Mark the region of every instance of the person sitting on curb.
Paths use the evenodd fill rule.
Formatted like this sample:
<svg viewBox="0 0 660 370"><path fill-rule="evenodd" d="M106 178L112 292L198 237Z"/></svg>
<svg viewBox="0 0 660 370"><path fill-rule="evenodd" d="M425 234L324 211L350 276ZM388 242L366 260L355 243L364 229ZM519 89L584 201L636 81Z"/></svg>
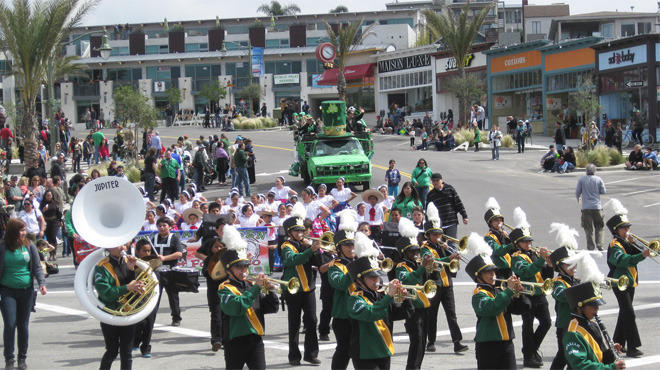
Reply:
<svg viewBox="0 0 660 370"><path fill-rule="evenodd" d="M652 151L651 147L646 147L645 152L643 156L643 165L644 169L647 169L652 171L658 168L658 156L656 152Z"/></svg>
<svg viewBox="0 0 660 370"><path fill-rule="evenodd" d="M643 168L643 154L641 150L641 145L637 144L633 147L633 151L631 151L625 164L627 170L635 170Z"/></svg>

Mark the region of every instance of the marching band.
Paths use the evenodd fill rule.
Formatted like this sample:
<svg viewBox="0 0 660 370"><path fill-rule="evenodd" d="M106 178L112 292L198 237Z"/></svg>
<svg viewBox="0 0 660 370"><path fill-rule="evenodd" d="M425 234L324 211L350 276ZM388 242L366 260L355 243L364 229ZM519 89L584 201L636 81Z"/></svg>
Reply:
<svg viewBox="0 0 660 370"><path fill-rule="evenodd" d="M521 208L514 210L514 228L506 225L496 199L489 198L484 217L490 231L483 237L475 233L459 240L444 236L438 210L432 202L427 206L423 231L407 218L397 219L397 230L383 240L394 240L391 261L366 233L359 231L357 215L349 208L341 211L337 231L329 237L311 238L308 211L299 201L280 227L285 236L277 249L283 264L282 281L261 274L250 276L247 242L214 205L209 207L215 217L206 219L194 239L203 241L196 255L204 260L203 274L208 283L208 303L211 314L211 343L213 352L224 348L226 369L265 369L267 361L262 338L265 334L264 315L277 312L282 300L286 306L288 320L289 364L294 367L304 361L314 365L320 365L317 326L315 280L318 272L327 273L327 283L331 291L332 330L337 341L330 368L347 369L350 363L357 369L390 369L390 357L394 354L393 321L403 321L409 340L406 369L421 369L426 352L435 352L438 311L442 303L456 354L467 351L456 316L453 283L463 261L465 273L476 283L471 300L476 319L475 350L478 369L516 369L512 314L522 315L522 350L525 368L543 366L539 348L552 324L546 295L551 294L555 301L557 350L550 368L626 368L620 354L625 351L630 358L640 356L641 341L637 330L632 302L638 277L637 264L658 252L658 243L642 241L630 232L627 210L616 200L610 200L613 214L606 224L614 236L606 256L610 270L605 278L587 252L577 253L577 232L564 224L552 223L551 232L556 233L557 249L532 247L531 228ZM131 368L131 348L139 346L143 356L151 351L149 344L158 304L140 308L147 301L158 299L163 288L168 292L171 307L175 303L166 287L156 287L149 279L152 268L158 272L158 262L171 263L181 257L180 243L171 236L166 218L157 220L159 233L153 240L140 240L130 256L131 239L116 247L104 246L108 252L95 261L93 269L82 268L77 272L76 285L80 280L78 274L92 273L94 288L104 311L126 316L146 310L137 320L112 320L98 314L107 348L100 367L107 370L119 353L123 370ZM612 339L598 318L598 307L603 304L602 288L612 289L619 304L619 316ZM76 223L80 236L94 238L82 223ZM304 333L303 353L298 349L302 318ZM329 263L323 263L322 254L330 255ZM389 282L384 280L391 269Z"/></svg>

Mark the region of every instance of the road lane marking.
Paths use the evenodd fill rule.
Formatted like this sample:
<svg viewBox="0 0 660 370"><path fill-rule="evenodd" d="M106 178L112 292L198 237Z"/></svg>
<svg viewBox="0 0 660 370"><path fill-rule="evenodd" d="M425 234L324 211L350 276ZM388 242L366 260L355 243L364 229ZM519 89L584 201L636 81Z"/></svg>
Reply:
<svg viewBox="0 0 660 370"><path fill-rule="evenodd" d="M648 190L643 190L627 193L623 194L623 196L631 196L636 194L640 194L644 193L653 192L657 191L657 189L646 189Z"/></svg>
<svg viewBox="0 0 660 370"><path fill-rule="evenodd" d="M660 205L660 202L651 204L647 205L644 205L643 208L646 208L654 206Z"/></svg>
<svg viewBox="0 0 660 370"><path fill-rule="evenodd" d="M660 362L660 355L655 355L651 356L646 356L641 358L631 359L625 359L625 364L627 368L642 366Z"/></svg>
<svg viewBox="0 0 660 370"><path fill-rule="evenodd" d="M610 182L606 182L605 185L609 185L619 183L633 181L643 179L650 177L660 176L660 175L649 175L651 176L643 177L637 177L619 180L612 181Z"/></svg>

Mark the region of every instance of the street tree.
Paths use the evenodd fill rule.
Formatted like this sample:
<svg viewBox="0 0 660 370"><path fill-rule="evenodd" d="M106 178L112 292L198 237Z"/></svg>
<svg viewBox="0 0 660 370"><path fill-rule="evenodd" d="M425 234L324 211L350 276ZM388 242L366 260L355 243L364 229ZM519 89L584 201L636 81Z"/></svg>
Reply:
<svg viewBox="0 0 660 370"><path fill-rule="evenodd" d="M456 76L449 81L449 90L454 92L459 101L467 102L479 100L484 92L482 88L483 82L476 76L472 74L464 76Z"/></svg>
<svg viewBox="0 0 660 370"><path fill-rule="evenodd" d="M170 86L165 92L167 97L167 100L171 107L174 112L178 111L178 106L182 101L182 97L180 89L174 86Z"/></svg>
<svg viewBox="0 0 660 370"><path fill-rule="evenodd" d="M592 80L592 77L586 79L581 85L580 83L577 92L571 95L571 100L577 111L580 112L584 115L585 129L590 130L590 122L599 120L598 119L599 112L603 109L599 102L599 98L596 92L595 85ZM592 149L591 141L588 137L586 141L586 150L588 151Z"/></svg>
<svg viewBox="0 0 660 370"><path fill-rule="evenodd" d="M119 121L123 123L123 126L128 128L130 123L134 123L134 131L132 147L134 158L137 158L137 147L138 129L141 128L144 132L157 126L157 111L151 104L148 98L129 85L119 87L114 91L113 96L115 107L115 116Z"/></svg>
<svg viewBox="0 0 660 370"><path fill-rule="evenodd" d="M267 16L279 16L294 15L300 13L301 9L295 4L291 4L284 6L278 1L271 1L270 4L266 3L263 4L257 8L257 12L263 13Z"/></svg>
<svg viewBox="0 0 660 370"><path fill-rule="evenodd" d="M346 13L349 11L347 7L343 5L339 5L335 8L330 10L329 13Z"/></svg>
<svg viewBox="0 0 660 370"><path fill-rule="evenodd" d="M214 111L214 107L218 105L220 99L223 99L226 95L226 87L221 85L218 80L214 80L211 82L207 83L202 86L200 90L199 95L205 97L209 102L211 111Z"/></svg>
<svg viewBox="0 0 660 370"><path fill-rule="evenodd" d="M5 2L0 2L0 43L7 60L12 60L12 72L15 77L17 87L20 91L20 104L22 108L21 122L17 124L17 132L23 137L24 153L26 162L37 158L37 135L36 100L46 76L46 70L49 62L65 38L69 35L72 28L78 26L83 18L98 1L94 0L85 1L79 0L13 0L11 5Z"/></svg>
<svg viewBox="0 0 660 370"><path fill-rule="evenodd" d="M474 16L470 16L471 11L467 5L455 16L451 12L448 14L439 14L435 11L430 9L423 10L427 22L427 26L433 37L441 43L452 55L456 61L456 66L458 70L458 78L462 79L466 78L465 67L469 58L472 45L492 6L492 3L484 6L480 12ZM459 122L465 122L469 117L468 111L469 101L459 98Z"/></svg>
<svg viewBox="0 0 660 370"><path fill-rule="evenodd" d="M329 24L325 20L324 23L330 42L335 47L336 55L334 66L338 71L337 87L338 91L339 99L346 101L346 80L344 74L346 59L349 54L353 51L356 46L361 44L373 25L366 26L365 29L361 29L364 18L347 24L340 24L336 33Z"/></svg>
<svg viewBox="0 0 660 370"><path fill-rule="evenodd" d="M254 113L253 104L254 101L258 101L261 95L261 85L257 83L252 83L242 88L239 93L239 97L244 98L248 100L248 116L252 117Z"/></svg>

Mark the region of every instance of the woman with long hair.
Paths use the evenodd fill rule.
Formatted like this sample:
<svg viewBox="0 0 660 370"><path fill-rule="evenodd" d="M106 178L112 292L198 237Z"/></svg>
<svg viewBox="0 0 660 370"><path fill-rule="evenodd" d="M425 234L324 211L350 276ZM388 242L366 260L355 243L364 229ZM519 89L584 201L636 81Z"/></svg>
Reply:
<svg viewBox="0 0 660 370"><path fill-rule="evenodd" d="M18 369L27 369L26 361L28 345L28 329L30 314L35 300L33 282L36 277L42 296L47 293L44 274L41 265L38 251L35 245L26 238L26 225L21 219L11 218L8 222L4 238L0 243L0 307L4 324L3 336L4 354L7 368L13 368L15 359L14 352L14 340L16 332L18 332Z"/></svg>
<svg viewBox="0 0 660 370"><path fill-rule="evenodd" d="M414 207L422 207L422 204L419 198L419 196L411 181L409 181L404 183L402 189L400 193L396 198L393 205L392 204L392 209L400 209L403 217L405 217L412 220L412 213Z"/></svg>
<svg viewBox="0 0 660 370"><path fill-rule="evenodd" d="M424 158L420 158L417 163L411 175L412 182L419 196L419 200L422 202L422 207L425 206L426 202L427 195L429 191L430 180L432 172Z"/></svg>
<svg viewBox="0 0 660 370"><path fill-rule="evenodd" d="M40 203L40 210L46 223L45 232L44 232L46 239L51 245L56 247L50 253L50 259L54 260L56 256L57 236L58 230L61 226L62 215L63 215L62 211L58 206L57 202L55 201L53 192L50 189L45 192L42 200Z"/></svg>

